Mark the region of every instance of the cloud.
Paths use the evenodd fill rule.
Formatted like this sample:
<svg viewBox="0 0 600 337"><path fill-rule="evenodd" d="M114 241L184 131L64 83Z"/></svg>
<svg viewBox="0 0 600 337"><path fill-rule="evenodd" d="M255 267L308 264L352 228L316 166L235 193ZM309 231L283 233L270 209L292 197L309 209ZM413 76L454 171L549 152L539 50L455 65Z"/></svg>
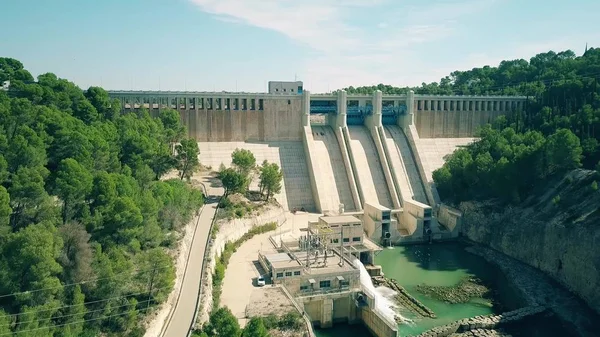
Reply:
<svg viewBox="0 0 600 337"><path fill-rule="evenodd" d="M316 57L306 60L304 71L300 73L308 88L318 92L337 89L345 86L375 84L383 82L393 84L410 84L421 83L414 77L414 65L420 58L410 49L418 45L438 41L456 33L457 23L462 17L475 14L495 4L499 0L461 0L452 2L430 3L417 6L405 5L399 0L189 0L201 10L220 19L274 31L310 48L316 52ZM356 17L368 17L372 10L378 14L371 16L379 19L369 25L362 20L355 20ZM393 70L389 64L395 64Z"/></svg>

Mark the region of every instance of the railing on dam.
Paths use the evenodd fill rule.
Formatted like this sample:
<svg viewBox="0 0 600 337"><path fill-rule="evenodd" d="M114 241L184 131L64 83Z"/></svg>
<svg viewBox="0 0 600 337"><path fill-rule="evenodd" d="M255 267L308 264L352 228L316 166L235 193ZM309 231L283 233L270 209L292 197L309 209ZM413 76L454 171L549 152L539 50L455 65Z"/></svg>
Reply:
<svg viewBox="0 0 600 337"><path fill-rule="evenodd" d="M407 109L405 105L400 105L402 106L383 106L382 109L382 115L393 115L406 114Z"/></svg>
<svg viewBox="0 0 600 337"><path fill-rule="evenodd" d="M363 114L365 115L369 115L373 113L373 106L348 106L347 109L347 114L350 115L359 115Z"/></svg>
<svg viewBox="0 0 600 337"><path fill-rule="evenodd" d="M337 106L311 106L310 109L310 113L337 113Z"/></svg>
<svg viewBox="0 0 600 337"><path fill-rule="evenodd" d="M298 293L297 294L298 297L307 297L321 295L325 295L329 294L345 292L350 290L350 286L348 285L344 285L344 286L328 288L322 288L311 290L313 289L307 290L302 290Z"/></svg>

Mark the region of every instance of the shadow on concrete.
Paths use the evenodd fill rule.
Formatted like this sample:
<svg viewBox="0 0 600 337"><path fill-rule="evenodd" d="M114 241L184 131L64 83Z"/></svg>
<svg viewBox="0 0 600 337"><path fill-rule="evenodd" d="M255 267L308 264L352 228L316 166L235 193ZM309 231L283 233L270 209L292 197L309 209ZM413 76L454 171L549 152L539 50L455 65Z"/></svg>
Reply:
<svg viewBox="0 0 600 337"><path fill-rule="evenodd" d="M340 202L344 204L345 210L349 211L356 210L356 206L352 197L348 175L345 167L343 164L343 158L341 152L341 147L333 130L330 126L315 126L312 128L314 140L323 142L327 151L329 160L332 168L337 191ZM324 160L324 158L316 158L316 160Z"/></svg>
<svg viewBox="0 0 600 337"><path fill-rule="evenodd" d="M263 267L258 260L257 260L252 261L252 262L258 274L259 275L263 276L265 279L265 283L268 284L272 284L272 280L270 275ZM258 276L252 279L252 282L255 287L258 287L257 282Z"/></svg>
<svg viewBox="0 0 600 337"><path fill-rule="evenodd" d="M205 204L213 204L218 203L221 197L220 196L212 195L209 195L205 196Z"/></svg>
<svg viewBox="0 0 600 337"><path fill-rule="evenodd" d="M386 137L390 137L393 139L396 146L395 150L399 152L400 157L402 158L409 183L414 195L414 199L423 203L428 204L424 188L425 188L418 171L416 164L415 157L404 132L399 126L386 126L384 129Z"/></svg>
<svg viewBox="0 0 600 337"><path fill-rule="evenodd" d="M285 182L285 189L287 200L289 210L298 209L304 209L312 211L316 209L312 195L308 167L305 156L304 149L301 142L285 142L289 144L279 144L278 148L281 163L281 167Z"/></svg>
<svg viewBox="0 0 600 337"><path fill-rule="evenodd" d="M366 156L368 156L366 159L371 173L371 177L360 176L359 179L372 179L374 185L376 181L382 181L385 185L387 187L387 182L385 178L379 156L370 132L365 126L349 126L348 129L351 140L355 140L359 142L363 148ZM377 188L377 185L375 185L376 194L379 204L389 208L393 208L392 200L390 193L389 188Z"/></svg>
<svg viewBox="0 0 600 337"><path fill-rule="evenodd" d="M220 179L217 178L217 173L213 174L209 177L206 177L205 180L209 185L212 188L222 188L223 186L223 185Z"/></svg>

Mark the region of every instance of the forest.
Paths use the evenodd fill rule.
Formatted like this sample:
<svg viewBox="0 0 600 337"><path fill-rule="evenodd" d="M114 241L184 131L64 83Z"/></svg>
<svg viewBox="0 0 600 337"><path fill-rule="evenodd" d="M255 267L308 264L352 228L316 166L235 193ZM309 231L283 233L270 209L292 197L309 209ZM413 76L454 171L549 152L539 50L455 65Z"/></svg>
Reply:
<svg viewBox="0 0 600 337"><path fill-rule="evenodd" d="M448 157L444 166L434 172L433 177L442 199L453 203L477 199L496 199L502 203L519 203L535 188L551 177L576 168L595 169L600 171L600 85L600 48L591 48L579 57L569 50L558 53L551 51L534 56L529 61L522 59L501 62L497 67L487 66L466 71L455 71L438 83L424 84L415 88L399 88L381 84L369 87L346 88L347 92L369 94L376 90L391 94L402 94L412 89L418 94L461 95L521 95L527 97L527 102L522 110L500 118L478 132L479 141L457 151Z"/></svg>
<svg viewBox="0 0 600 337"><path fill-rule="evenodd" d="M83 91L74 84L51 73L41 74L35 80L19 61L0 57L0 82L11 81L10 91L0 91L0 336L40 337L113 336L143 336L145 315L166 299L173 287L175 276L172 252L182 234L182 229L197 213L203 203L203 194L185 181L198 165L198 150L196 141L187 139L177 111L169 110L161 111L159 118L153 118L143 109L135 113L121 114L119 102L110 99L106 91L95 86ZM173 170L179 171L176 179L160 179Z"/></svg>
<svg viewBox="0 0 600 337"><path fill-rule="evenodd" d="M198 149L196 142L185 138L178 112L164 109L156 119L143 109L135 113L121 114L119 102L110 99L106 91L96 86L83 91L74 84L51 73L33 77L18 60L0 57L0 82L11 81L10 91L0 91L0 336L40 337L97 336L143 336L144 316L166 298L173 287L175 272L171 253L181 235L182 227L191 220L203 203L202 193L185 182L197 166ZM575 168L600 169L600 49L591 48L579 57L571 51L541 53L528 60L503 61L497 66L454 72L440 81L414 88L400 88L384 85L345 89L350 93L405 93L411 89L419 94L494 95L522 95L528 97L524 109L498 119L480 130L478 141L450 155L443 167L434 172L434 180L443 199L456 203L477 198L494 198L509 203L522 201L531 190L549 178ZM165 173L178 170L177 179L164 179ZM232 175L232 190L244 185Z"/></svg>

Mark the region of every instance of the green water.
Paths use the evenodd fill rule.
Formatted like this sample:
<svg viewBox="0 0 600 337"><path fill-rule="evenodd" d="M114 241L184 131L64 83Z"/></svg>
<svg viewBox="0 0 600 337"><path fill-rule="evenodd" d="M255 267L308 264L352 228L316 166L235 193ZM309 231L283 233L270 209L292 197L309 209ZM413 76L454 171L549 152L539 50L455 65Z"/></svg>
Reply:
<svg viewBox="0 0 600 337"><path fill-rule="evenodd" d="M377 255L375 263L381 265L386 277L395 279L403 286L416 298L436 313L436 319L414 317L412 313L399 311L401 314L414 320L414 325L399 325L399 336L415 335L434 327L450 323L459 319L502 312L512 310L522 306L519 299L507 285L504 277L498 269L478 256L471 254L464 250L465 245L458 243L431 244L417 245L386 249ZM468 276L475 276L490 284L495 291L498 301L494 305L485 299L474 299L468 303L458 304L451 304L426 297L415 290L415 286L422 284L438 286L454 286L463 278ZM566 328L552 316L545 316L528 319L518 324L511 326L507 332L516 337L546 337L557 336L564 337L571 336ZM371 337L369 331L360 323L352 326L341 324L329 329L315 329L316 337Z"/></svg>
<svg viewBox="0 0 600 337"><path fill-rule="evenodd" d="M468 276L475 276L485 281L493 281L494 269L483 259L465 251L463 245L452 243L430 245L416 245L387 249L377 255L375 263L381 265L386 276L397 280L412 295L436 313L436 319L414 317L410 312L400 312L405 316L415 320L415 325L399 325L399 331L401 336L417 334L436 326L447 324L459 319L494 313L492 305L488 300L480 299L475 299L468 303L452 304L437 300L423 295L415 290L415 286L422 284L437 286L452 286L458 284L461 279Z"/></svg>
<svg viewBox="0 0 600 337"><path fill-rule="evenodd" d="M456 284L465 276L475 276L488 281L496 274L488 263L479 257L464 251L464 246L454 243L446 244L424 245L416 245L386 249L377 255L375 263L381 265L386 276L395 279L409 291L412 295L434 311L437 315L437 319L426 319L413 317L410 313L400 311L405 316L415 320L415 325L399 325L400 336L417 334L433 327L449 323L458 319L480 315L486 315L494 312L490 302L480 299L464 304L450 304L426 297L415 291L414 287L419 284L423 284L442 286L451 286ZM330 329L316 330L317 337L338 337L347 336L366 337L371 335L361 324L352 326L340 325Z"/></svg>

